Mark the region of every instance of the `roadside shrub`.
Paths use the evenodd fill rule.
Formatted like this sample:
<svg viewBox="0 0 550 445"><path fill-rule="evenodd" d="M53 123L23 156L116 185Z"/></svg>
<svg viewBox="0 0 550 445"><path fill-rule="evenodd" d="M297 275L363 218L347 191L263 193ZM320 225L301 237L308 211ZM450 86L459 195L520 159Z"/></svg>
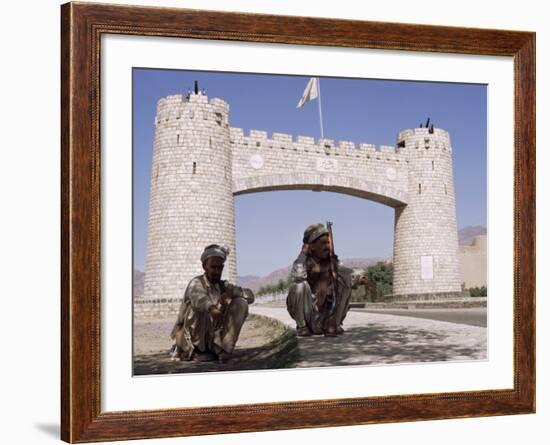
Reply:
<svg viewBox="0 0 550 445"><path fill-rule="evenodd" d="M483 286L479 287L473 287L468 289L469 292L471 297L487 297L487 288L486 286Z"/></svg>

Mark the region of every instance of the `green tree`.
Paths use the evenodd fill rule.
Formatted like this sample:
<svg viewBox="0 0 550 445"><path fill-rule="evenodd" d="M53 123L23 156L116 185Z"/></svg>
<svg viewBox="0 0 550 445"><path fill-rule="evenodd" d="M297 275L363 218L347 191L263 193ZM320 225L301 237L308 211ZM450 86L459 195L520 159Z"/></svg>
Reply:
<svg viewBox="0 0 550 445"><path fill-rule="evenodd" d="M378 262L374 265L370 266L366 269L366 275L368 279L375 282L377 286L377 292L379 297L392 293L393 287L393 263L389 262Z"/></svg>
<svg viewBox="0 0 550 445"><path fill-rule="evenodd" d="M378 298L385 295L392 293L393 285L393 264L390 262L379 262L374 265L370 266L363 271L363 274L371 281L376 282L377 296ZM359 302L371 302L375 301L375 297L367 290L365 286L360 285L358 288L352 291L352 301Z"/></svg>

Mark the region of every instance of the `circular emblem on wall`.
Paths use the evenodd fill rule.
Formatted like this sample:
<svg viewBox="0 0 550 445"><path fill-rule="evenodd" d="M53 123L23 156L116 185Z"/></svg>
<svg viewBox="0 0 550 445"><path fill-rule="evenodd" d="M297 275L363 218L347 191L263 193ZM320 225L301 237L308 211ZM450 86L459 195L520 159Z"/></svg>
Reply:
<svg viewBox="0 0 550 445"><path fill-rule="evenodd" d="M255 154L251 156L249 160L250 165L255 169L259 169L263 167L264 162L263 157L259 154Z"/></svg>
<svg viewBox="0 0 550 445"><path fill-rule="evenodd" d="M388 167L386 170L386 175L389 180L394 181L397 177L397 173L396 169L392 167Z"/></svg>

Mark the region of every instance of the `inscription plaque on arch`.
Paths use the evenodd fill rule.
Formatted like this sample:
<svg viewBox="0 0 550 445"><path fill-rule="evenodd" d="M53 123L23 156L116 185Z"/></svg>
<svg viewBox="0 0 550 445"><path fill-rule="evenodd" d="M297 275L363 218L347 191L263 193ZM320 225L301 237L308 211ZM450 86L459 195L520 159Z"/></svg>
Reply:
<svg viewBox="0 0 550 445"><path fill-rule="evenodd" d="M337 172L338 170L338 161L335 159L325 158L323 159L317 159L316 162L316 170L322 172Z"/></svg>

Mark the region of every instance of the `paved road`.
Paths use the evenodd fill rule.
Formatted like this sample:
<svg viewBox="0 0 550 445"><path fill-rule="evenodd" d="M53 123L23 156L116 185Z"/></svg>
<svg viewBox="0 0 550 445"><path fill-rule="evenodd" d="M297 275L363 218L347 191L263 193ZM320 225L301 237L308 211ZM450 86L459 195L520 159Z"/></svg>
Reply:
<svg viewBox="0 0 550 445"><path fill-rule="evenodd" d="M299 360L295 366L299 367L355 365L426 362L483 360L487 358L487 328L422 318L397 316L378 312L349 311L344 323L345 334L334 338L327 338L322 336L298 337ZM278 319L290 327L296 326L284 308L251 305L250 312Z"/></svg>
<svg viewBox="0 0 550 445"><path fill-rule="evenodd" d="M487 327L487 312L486 308L465 308L463 309L410 309L406 310L392 309L352 309L355 311L359 311L371 313L381 313L393 315L412 317L436 320L482 327Z"/></svg>

